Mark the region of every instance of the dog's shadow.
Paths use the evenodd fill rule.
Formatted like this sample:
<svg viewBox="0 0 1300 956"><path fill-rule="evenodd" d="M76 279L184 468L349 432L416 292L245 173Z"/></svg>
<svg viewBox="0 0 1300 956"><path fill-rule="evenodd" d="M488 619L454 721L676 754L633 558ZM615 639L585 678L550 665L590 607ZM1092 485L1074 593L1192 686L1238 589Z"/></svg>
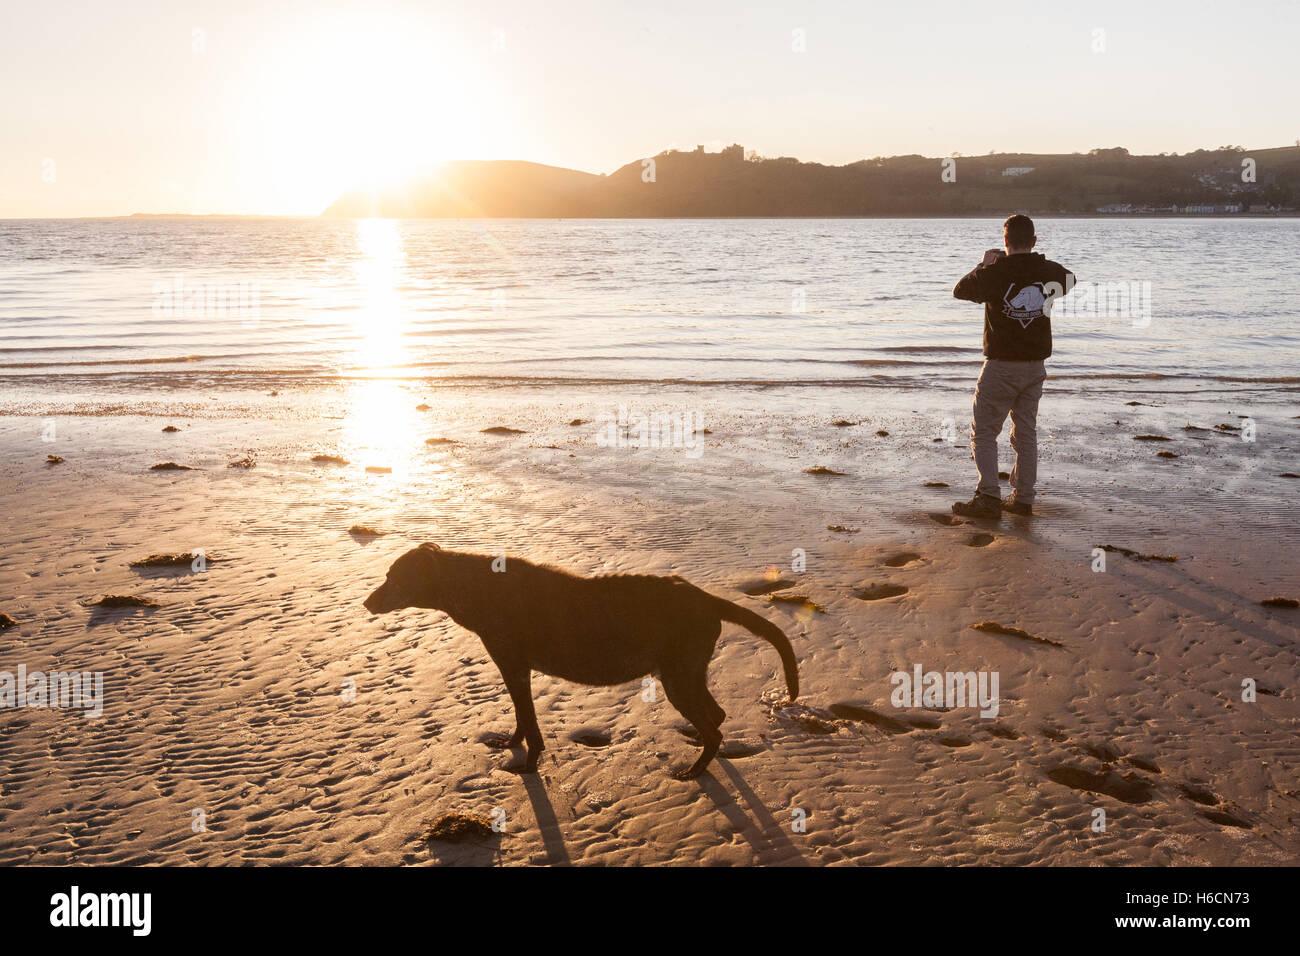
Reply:
<svg viewBox="0 0 1300 956"><path fill-rule="evenodd" d="M751 847L758 865L809 866L808 861L767 807L762 803L739 771L728 760L717 758L707 771L694 781ZM572 865L557 815L547 793L547 785L540 773L527 773L518 775L525 787L547 856L546 865ZM732 794L712 772L712 767L721 767L730 779L737 795ZM688 860L673 860L679 863L693 863Z"/></svg>
<svg viewBox="0 0 1300 956"><path fill-rule="evenodd" d="M756 865L773 865L808 866L809 862L771 812L757 796L731 761L717 757L709 769L695 781L753 850ZM712 767L720 767L730 779L740 800L744 802L744 808L712 772Z"/></svg>
<svg viewBox="0 0 1300 956"><path fill-rule="evenodd" d="M546 792L546 786L541 773L526 773L519 775L524 784L547 856L547 865L560 866L567 866L572 864L554 808Z"/></svg>

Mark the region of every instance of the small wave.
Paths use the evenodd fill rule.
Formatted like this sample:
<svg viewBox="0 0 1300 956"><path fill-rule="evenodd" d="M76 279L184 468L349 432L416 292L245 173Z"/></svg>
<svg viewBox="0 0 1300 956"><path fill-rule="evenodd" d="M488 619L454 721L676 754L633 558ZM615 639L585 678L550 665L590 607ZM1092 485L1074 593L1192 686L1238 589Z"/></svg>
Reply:
<svg viewBox="0 0 1300 956"><path fill-rule="evenodd" d="M886 346L878 347L873 351L890 352L899 352L923 354L927 353L938 354L948 353L953 354L979 354L982 350L976 347L921 345L901 345L899 346Z"/></svg>
<svg viewBox="0 0 1300 956"><path fill-rule="evenodd" d="M105 359L78 361L11 363L0 363L0 368L22 369L27 368L51 368L162 364L189 363L233 357L231 356L215 356L191 355L168 357L121 359Z"/></svg>
<svg viewBox="0 0 1300 956"><path fill-rule="evenodd" d="M1049 372L1049 380L1194 380L1241 384L1256 384L1287 385L1300 384L1300 377L1286 376L1271 377L1263 376L1239 376L1190 373L1148 372L1060 373Z"/></svg>
<svg viewBox="0 0 1300 956"><path fill-rule="evenodd" d="M918 359L854 359L852 360L844 360L844 364L877 367L926 366L936 368L954 365L977 365L981 363L977 360L951 361L929 361Z"/></svg>

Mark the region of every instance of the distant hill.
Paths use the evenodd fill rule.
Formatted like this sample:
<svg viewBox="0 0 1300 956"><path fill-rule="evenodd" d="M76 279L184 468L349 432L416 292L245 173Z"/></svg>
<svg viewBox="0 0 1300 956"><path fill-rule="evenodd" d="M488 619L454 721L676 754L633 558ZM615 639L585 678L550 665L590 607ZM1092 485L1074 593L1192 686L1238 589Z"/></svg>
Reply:
<svg viewBox="0 0 1300 956"><path fill-rule="evenodd" d="M992 154L975 157L929 158L917 155L867 159L839 167L747 154L735 144L719 153L666 151L650 159L632 162L605 176L520 161L463 161L447 163L407 188L375 194L358 190L342 195L323 215L339 217L450 218L494 217L533 218L880 216L1003 215L1012 210L1041 214L1149 213L1242 213L1293 212L1300 201L1300 146L1251 150L1233 146L1178 155L1134 156L1122 148L1098 149L1085 154ZM1254 161L1254 182L1243 181L1243 159Z"/></svg>
<svg viewBox="0 0 1300 956"><path fill-rule="evenodd" d="M382 193L358 190L345 193L325 211L324 215L341 217L446 218L505 217L518 218L543 217L571 217L573 209L603 181L604 177L568 169L521 161L460 161L442 164L426 178L411 183L405 188Z"/></svg>

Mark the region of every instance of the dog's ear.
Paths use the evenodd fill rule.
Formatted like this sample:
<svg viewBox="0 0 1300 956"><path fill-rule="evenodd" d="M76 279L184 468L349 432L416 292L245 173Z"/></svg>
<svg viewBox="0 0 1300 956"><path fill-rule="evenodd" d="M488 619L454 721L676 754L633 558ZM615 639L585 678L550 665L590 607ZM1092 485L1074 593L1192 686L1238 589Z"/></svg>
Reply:
<svg viewBox="0 0 1300 956"><path fill-rule="evenodd" d="M442 550L439 545L431 542L424 542L419 547L424 550L437 552Z"/></svg>

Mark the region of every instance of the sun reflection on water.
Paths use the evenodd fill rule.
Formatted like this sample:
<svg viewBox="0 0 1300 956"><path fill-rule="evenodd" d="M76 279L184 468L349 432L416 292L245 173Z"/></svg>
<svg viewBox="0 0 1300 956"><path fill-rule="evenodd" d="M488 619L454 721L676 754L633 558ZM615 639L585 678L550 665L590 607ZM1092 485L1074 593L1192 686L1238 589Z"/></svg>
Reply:
<svg viewBox="0 0 1300 956"><path fill-rule="evenodd" d="M402 340L405 306L398 288L405 257L396 220L387 219L366 219L357 222L357 244L360 255L356 265L356 277L362 299L354 320L359 341L356 362L364 374L379 376L407 362L408 358Z"/></svg>
<svg viewBox="0 0 1300 956"><path fill-rule="evenodd" d="M409 361L402 337L406 309L399 287L405 258L397 222L389 219L370 219L357 221L357 246L360 256L356 265L356 276L361 295L361 306L354 314L357 346L353 365L361 379L351 384L345 423L347 442L366 468L392 468L391 475L379 472L380 477L400 480L407 476L420 442L420 413L415 411L411 393L390 378Z"/></svg>

